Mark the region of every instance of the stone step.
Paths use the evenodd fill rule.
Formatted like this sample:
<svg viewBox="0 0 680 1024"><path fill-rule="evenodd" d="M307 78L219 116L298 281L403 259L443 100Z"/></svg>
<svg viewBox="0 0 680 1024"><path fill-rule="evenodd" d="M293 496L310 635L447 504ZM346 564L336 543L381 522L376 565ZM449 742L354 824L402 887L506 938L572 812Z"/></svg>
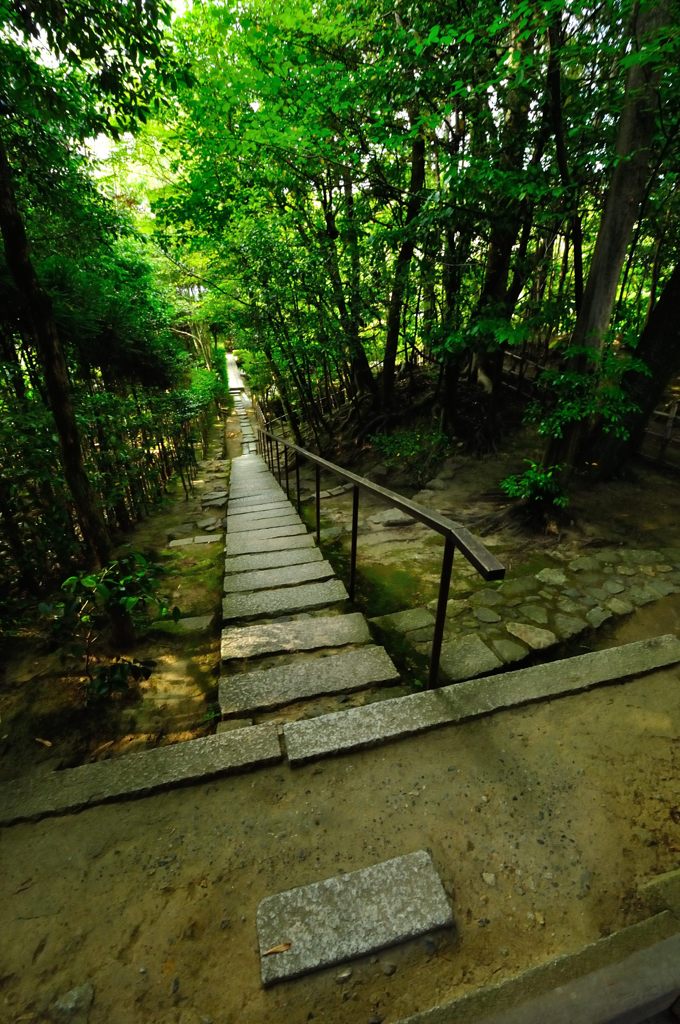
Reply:
<svg viewBox="0 0 680 1024"><path fill-rule="evenodd" d="M276 590L261 591L253 593L228 595L223 600L223 618L225 622L262 617L274 617L278 615L289 614L343 602L349 599L347 592L340 580L330 580L325 582L303 584Z"/></svg>
<svg viewBox="0 0 680 1024"><path fill-rule="evenodd" d="M331 565L327 561L322 560L302 564L271 568L257 571L225 576L224 585L224 594L235 593L245 593L291 586L303 583L331 579L335 574Z"/></svg>
<svg viewBox="0 0 680 1024"><path fill-rule="evenodd" d="M291 510L288 514L279 516L273 519L263 520L256 520L247 515L234 517L228 520L227 530L230 535L242 533L256 533L293 527L302 526L299 516ZM306 531L306 526L301 528Z"/></svg>
<svg viewBox="0 0 680 1024"><path fill-rule="evenodd" d="M301 700L324 695L352 692L372 684L392 682L399 679L399 673L384 649L376 646L366 646L359 649L321 657L310 657L288 664L222 678L219 687L219 702L223 716L228 716L275 708Z"/></svg>
<svg viewBox="0 0 680 1024"><path fill-rule="evenodd" d="M303 547L305 548L229 557L225 562L225 571L227 575L235 573L250 572L308 563L323 560L322 552L317 547Z"/></svg>
<svg viewBox="0 0 680 1024"><path fill-rule="evenodd" d="M334 713L284 725L284 734L289 762L296 763L415 734L439 726L455 723L546 698L565 696L602 684L642 674L680 661L680 641L672 634L648 640L638 641L618 648L595 652L559 661L452 685L422 693L416 693L371 705Z"/></svg>
<svg viewBox="0 0 680 1024"><path fill-rule="evenodd" d="M261 978L265 986L378 950L438 928L453 926L453 916L445 890L428 853L422 850L355 871L265 898L258 906L256 919L261 962Z"/></svg>
<svg viewBox="0 0 680 1024"><path fill-rule="evenodd" d="M323 648L339 647L350 644L367 644L371 639L365 618L359 612L342 615L308 617L277 623L263 623L246 626L225 628L222 633L221 656L223 661L249 658Z"/></svg>
<svg viewBox="0 0 680 1024"><path fill-rule="evenodd" d="M274 511L284 509L289 509L292 507L291 503L284 497L259 502L253 505L250 504L246 505L237 504L232 506L230 502L228 506L228 515L240 515L265 511Z"/></svg>
<svg viewBox="0 0 680 1024"><path fill-rule="evenodd" d="M310 547L314 547L314 538L302 527L288 527L269 532L260 530L255 538L245 533L240 533L225 537L225 553L228 557Z"/></svg>
<svg viewBox="0 0 680 1024"><path fill-rule="evenodd" d="M289 501L280 501L276 502L265 502L265 509L257 505L250 505L244 508L229 509L226 518L227 522L235 521L244 516L247 516L252 521L263 519L274 519L281 515L287 515L293 511L293 507Z"/></svg>

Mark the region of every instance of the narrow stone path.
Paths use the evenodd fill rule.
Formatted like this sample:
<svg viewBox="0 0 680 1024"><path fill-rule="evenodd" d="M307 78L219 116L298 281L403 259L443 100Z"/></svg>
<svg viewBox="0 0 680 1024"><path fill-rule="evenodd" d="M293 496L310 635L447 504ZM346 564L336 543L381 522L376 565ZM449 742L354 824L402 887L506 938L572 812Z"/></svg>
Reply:
<svg viewBox="0 0 680 1024"><path fill-rule="evenodd" d="M294 508L260 456L251 451L256 441L241 395L236 394L236 407L242 429L244 454L233 460L226 526L222 648L223 673L218 690L222 721L219 731L253 723L255 714L258 722L314 716L341 708L344 695L398 681L400 675L384 649L372 644L365 618L350 609L347 591L323 556ZM329 705L328 698L339 698Z"/></svg>

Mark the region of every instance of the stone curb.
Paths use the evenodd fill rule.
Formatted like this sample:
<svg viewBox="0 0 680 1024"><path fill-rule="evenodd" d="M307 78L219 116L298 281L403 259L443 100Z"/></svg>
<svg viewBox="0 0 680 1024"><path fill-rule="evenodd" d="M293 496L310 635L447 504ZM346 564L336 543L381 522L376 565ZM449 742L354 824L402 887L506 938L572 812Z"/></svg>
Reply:
<svg viewBox="0 0 680 1024"><path fill-rule="evenodd" d="M508 708L552 697L562 697L680 661L680 641L672 634L648 640L638 641L616 649L594 652L556 662L451 685L442 688L288 724L284 728L287 757L292 764L412 735L438 726L453 724Z"/></svg>
<svg viewBox="0 0 680 1024"><path fill-rule="evenodd" d="M78 767L27 780L14 780L0 785L0 826L78 810L122 797L139 796L172 786L278 762L283 758L276 725L259 725L185 742L130 754L118 758Z"/></svg>
<svg viewBox="0 0 680 1024"><path fill-rule="evenodd" d="M670 1006L680 990L680 939L678 919L668 910L582 948L533 968L498 985L485 987L460 998L400 1020L397 1024L546 1024L641 1024L653 1014Z"/></svg>

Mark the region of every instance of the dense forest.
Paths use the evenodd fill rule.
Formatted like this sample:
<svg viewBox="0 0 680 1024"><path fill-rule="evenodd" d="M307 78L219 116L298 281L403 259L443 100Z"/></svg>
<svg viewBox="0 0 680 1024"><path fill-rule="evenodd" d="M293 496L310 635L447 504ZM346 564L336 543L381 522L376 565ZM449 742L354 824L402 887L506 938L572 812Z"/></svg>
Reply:
<svg viewBox="0 0 680 1024"><path fill-rule="evenodd" d="M542 368L526 410L544 443L544 459L513 480L513 494L561 499L575 471L611 476L635 448L649 414L680 367L680 235L678 231L680 9L676 0L649 0L378 3L374 0L198 2L181 11L165 0L0 0L0 226L4 243L0 259L0 537L5 591L36 592L77 565L105 566L116 539L149 509L173 472L190 481L197 442L225 390L224 349L237 349L253 389L273 416L285 412L296 438L321 445L342 428L358 440L421 419L430 443L456 437L477 452L497 446L511 425L508 367L527 360Z"/></svg>

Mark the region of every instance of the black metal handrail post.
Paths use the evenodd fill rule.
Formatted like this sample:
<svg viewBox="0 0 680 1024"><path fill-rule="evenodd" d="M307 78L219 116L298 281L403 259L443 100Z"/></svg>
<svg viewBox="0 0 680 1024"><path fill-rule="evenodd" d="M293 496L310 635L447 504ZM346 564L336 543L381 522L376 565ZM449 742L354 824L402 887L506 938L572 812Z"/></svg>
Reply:
<svg viewBox="0 0 680 1024"><path fill-rule="evenodd" d="M355 595L356 573L356 568L358 533L359 490L358 485L353 485L352 520L351 546L350 561L350 571L348 591L351 600L353 600Z"/></svg>
<svg viewBox="0 0 680 1024"><path fill-rule="evenodd" d="M299 457L296 452L295 457L295 466L296 488L296 505L298 514L301 514L301 504L300 471L299 466L300 462Z"/></svg>
<svg viewBox="0 0 680 1024"><path fill-rule="evenodd" d="M316 536L317 544L320 544L320 465L315 465L315 490L316 528Z"/></svg>
<svg viewBox="0 0 680 1024"><path fill-rule="evenodd" d="M437 682L439 666L447 609L455 547L455 542L451 536L446 536L441 572L434 632L431 653L428 688L434 687Z"/></svg>
<svg viewBox="0 0 680 1024"><path fill-rule="evenodd" d="M299 472L298 459L303 458L312 463L315 470L315 496L316 540L320 544L321 472L322 468L351 483L353 490L349 594L353 599L356 587L356 563L358 540L359 490L367 491L443 536L445 541L441 571L428 683L429 688L437 684L454 556L456 549L467 559L486 581L502 580L506 569L485 546L464 527L437 512L425 508L405 497L378 485L286 440L261 429L261 435L265 440L270 439L276 446L278 474L281 482L279 444L283 445L287 460L289 449L295 452L298 510L300 506Z"/></svg>

